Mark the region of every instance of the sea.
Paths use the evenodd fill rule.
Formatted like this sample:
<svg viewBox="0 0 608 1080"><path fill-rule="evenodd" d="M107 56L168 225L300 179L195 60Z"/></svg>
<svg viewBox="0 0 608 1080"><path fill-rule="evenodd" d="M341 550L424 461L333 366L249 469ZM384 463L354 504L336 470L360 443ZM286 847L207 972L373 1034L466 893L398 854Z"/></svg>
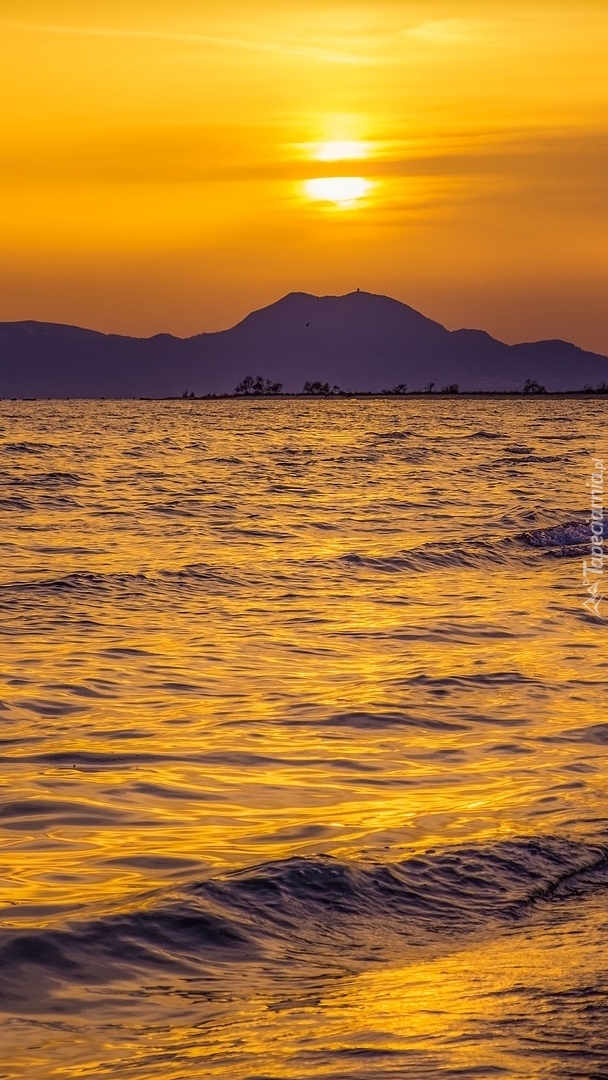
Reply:
<svg viewBox="0 0 608 1080"><path fill-rule="evenodd" d="M403 1080L606 1080L608 1075L608 580L591 563L591 493L608 465L607 403L601 399L454 397L136 401L0 401L0 1080Z"/></svg>

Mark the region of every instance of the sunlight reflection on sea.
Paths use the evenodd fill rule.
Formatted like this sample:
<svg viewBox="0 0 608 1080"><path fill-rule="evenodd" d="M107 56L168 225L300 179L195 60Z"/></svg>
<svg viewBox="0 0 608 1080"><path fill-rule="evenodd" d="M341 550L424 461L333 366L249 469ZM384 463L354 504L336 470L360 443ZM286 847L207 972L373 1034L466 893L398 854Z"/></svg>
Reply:
<svg viewBox="0 0 608 1080"><path fill-rule="evenodd" d="M117 1075L181 1077L200 1066L200 1076L400 1077L408 1063L418 1075L590 1076L608 1045L588 1037L577 994L583 979L578 953L589 966L590 1017L607 1001L600 957L602 911L592 898L606 886L606 624L583 610L581 544L525 540L540 530L586 520L591 454L598 455L605 410L602 401L404 400L104 402L0 402L0 495L4 556L0 572L1 643L0 952L8 1041L5 1077ZM568 1050L571 1071L552 1072L567 1041L563 1022L552 1060L545 1020L522 1020L527 993L546 1010L570 1009L580 1027ZM580 928L572 917L575 894L585 901ZM577 888L563 895L564 874Z"/></svg>

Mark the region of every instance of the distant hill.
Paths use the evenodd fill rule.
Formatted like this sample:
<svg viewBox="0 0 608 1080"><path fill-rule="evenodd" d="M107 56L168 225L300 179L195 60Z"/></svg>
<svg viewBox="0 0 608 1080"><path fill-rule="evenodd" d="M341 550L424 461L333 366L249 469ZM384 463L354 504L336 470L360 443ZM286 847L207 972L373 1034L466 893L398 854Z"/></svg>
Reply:
<svg viewBox="0 0 608 1080"><path fill-rule="evenodd" d="M572 390L608 381L608 359L559 340L507 345L478 330L464 329L451 332L405 304L385 296L358 291L342 296L317 296L293 292L269 306L252 313L231 329L182 339L165 334L146 339L109 335L70 326L33 322L0 323L0 397L165 397L193 391L197 395L231 392L245 374L258 375L284 384L285 391L300 391L305 380L319 380L351 391L379 391L405 382L412 391L434 383L436 389L456 382L462 390L518 390L530 378L552 390Z"/></svg>

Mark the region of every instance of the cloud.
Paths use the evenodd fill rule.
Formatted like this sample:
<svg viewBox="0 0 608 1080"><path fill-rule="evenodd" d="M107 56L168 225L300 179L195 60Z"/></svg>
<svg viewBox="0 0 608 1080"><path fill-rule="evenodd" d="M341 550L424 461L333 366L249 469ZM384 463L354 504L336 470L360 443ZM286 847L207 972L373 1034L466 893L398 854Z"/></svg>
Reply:
<svg viewBox="0 0 608 1080"><path fill-rule="evenodd" d="M251 38L159 30L69 26L18 22L0 20L0 27L26 33L62 36L75 36L92 38L174 42L193 46L200 45L226 49L268 53L305 58L333 64L370 64L370 59L358 54L330 50L313 46L303 46L287 42L263 40Z"/></svg>
<svg viewBox="0 0 608 1080"><path fill-rule="evenodd" d="M481 22L477 20L458 18L425 21L408 28L405 33L409 36L433 43L452 43L477 40L481 37Z"/></svg>

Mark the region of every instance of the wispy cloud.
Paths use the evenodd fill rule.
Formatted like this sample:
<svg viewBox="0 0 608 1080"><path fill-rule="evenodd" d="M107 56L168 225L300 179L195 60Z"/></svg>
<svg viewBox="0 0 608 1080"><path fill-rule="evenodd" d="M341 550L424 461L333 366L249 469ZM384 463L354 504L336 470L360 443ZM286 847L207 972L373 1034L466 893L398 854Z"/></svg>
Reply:
<svg viewBox="0 0 608 1080"><path fill-rule="evenodd" d="M28 33L61 36L172 42L195 46L200 45L226 49L268 53L312 59L323 62L338 64L370 64L369 57L347 52L330 50L313 46L305 46L287 42L263 40L252 38L160 30L72 26L30 23L0 20L0 27Z"/></svg>
<svg viewBox="0 0 608 1080"><path fill-rule="evenodd" d="M480 37L481 24L480 20L457 18L452 18L441 20L428 20L410 27L405 31L408 36L435 43L453 43L474 40Z"/></svg>

